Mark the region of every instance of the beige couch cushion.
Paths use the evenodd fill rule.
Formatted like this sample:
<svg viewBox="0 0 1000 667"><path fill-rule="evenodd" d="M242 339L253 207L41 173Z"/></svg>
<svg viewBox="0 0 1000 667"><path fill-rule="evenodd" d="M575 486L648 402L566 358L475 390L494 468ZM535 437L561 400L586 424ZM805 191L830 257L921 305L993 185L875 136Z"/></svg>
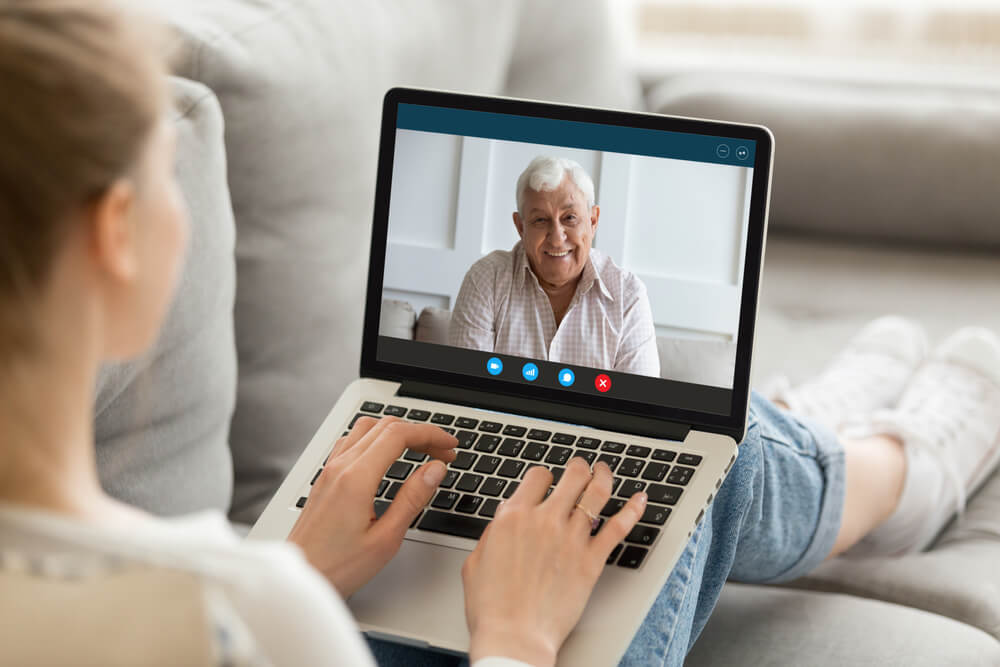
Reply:
<svg viewBox="0 0 1000 667"><path fill-rule="evenodd" d="M673 76L650 93L650 106L658 112L766 124L776 137L771 221L773 228L872 238L1000 247L1000 225L996 224L996 191L1000 175L1000 88L978 89L893 82L851 82L739 73L703 73Z"/></svg>
<svg viewBox="0 0 1000 667"><path fill-rule="evenodd" d="M744 667L780 667L806 665L830 665L860 667L940 667L946 665L984 667L1000 664L1000 645L986 633L950 619L892 604L835 594L826 594L733 584L727 584L717 607L685 663L689 667L739 666Z"/></svg>
<svg viewBox="0 0 1000 667"><path fill-rule="evenodd" d="M232 316L234 293L234 223L227 189L222 114L215 96L201 84L176 78L170 81L178 107L172 118L178 134L176 165L180 187L190 210L191 240L175 297L154 347L140 358L126 363L105 364L98 373L95 403L95 440L98 471L103 487L115 497L159 515L176 515L210 508L226 512L232 493L232 461L227 437L236 393L236 359Z"/></svg>

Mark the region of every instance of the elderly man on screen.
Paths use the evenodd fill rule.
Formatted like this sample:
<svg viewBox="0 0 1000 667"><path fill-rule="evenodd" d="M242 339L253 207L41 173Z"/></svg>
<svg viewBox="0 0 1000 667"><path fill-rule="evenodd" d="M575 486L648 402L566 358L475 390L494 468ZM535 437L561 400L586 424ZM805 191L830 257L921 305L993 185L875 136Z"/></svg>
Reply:
<svg viewBox="0 0 1000 667"><path fill-rule="evenodd" d="M465 276L454 307L449 332L449 344L460 347L656 377L660 372L655 331L645 286L635 275L616 266L610 258L592 247L600 211L594 203L594 182L582 167L572 160L550 157L535 157L518 179L516 189L517 210L512 216L520 239L510 251L496 250L474 263Z"/></svg>

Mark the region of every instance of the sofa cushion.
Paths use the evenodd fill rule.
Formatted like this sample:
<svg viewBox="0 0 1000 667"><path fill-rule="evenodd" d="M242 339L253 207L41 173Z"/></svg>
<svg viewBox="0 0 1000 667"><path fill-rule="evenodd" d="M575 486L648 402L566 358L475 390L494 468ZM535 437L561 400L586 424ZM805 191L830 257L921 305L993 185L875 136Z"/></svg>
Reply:
<svg viewBox="0 0 1000 667"><path fill-rule="evenodd" d="M515 33L522 24L519 14L528 3L481 0L372 3L314 0L154 0L179 34L176 57L180 73L206 84L218 95L225 115L230 188L237 225L237 292L235 320L240 369L238 396L231 437L236 477L231 518L252 523L348 382L357 376L382 97L392 85L411 85L490 93L501 92L508 80L508 67L518 59ZM583 103L599 89L584 77L567 74L533 87L531 65L524 65L511 79L523 90ZM557 22L546 33L548 53L568 53L578 44L577 35ZM530 10L548 17L559 3L549 0L530 3ZM600 63L604 47L598 43L586 62ZM599 103L621 103L605 88ZM599 81L614 80L605 67ZM584 19L578 16L570 25L578 27Z"/></svg>
<svg viewBox="0 0 1000 667"><path fill-rule="evenodd" d="M177 515L208 508L227 511L231 497L232 465L228 444L229 422L235 400L236 368L232 315L234 292L234 224L228 196L221 110L214 95L204 85L176 78L171 81L177 108L173 118L177 131L176 167L181 188L190 212L191 240L177 291L157 342L145 356L132 362L103 365L96 387L95 413L96 455L100 480L109 494L159 515Z"/></svg>
<svg viewBox="0 0 1000 667"><path fill-rule="evenodd" d="M1000 247L1000 227L995 222L996 185L1000 180L1000 88L978 89L944 85L825 80L736 73L675 75L650 92L650 106L658 112L763 124L771 129L775 137L771 222L773 228L872 238Z"/></svg>
<svg viewBox="0 0 1000 667"><path fill-rule="evenodd" d="M407 339L413 339L417 318L414 308L408 302L391 299L382 299L379 326L379 335Z"/></svg>
<svg viewBox="0 0 1000 667"><path fill-rule="evenodd" d="M730 583L726 585L716 609L685 662L690 667L737 665L744 667L810 665L850 665L854 667L937 667L942 665L985 666L1000 664L1000 644L986 633L950 619L896 605L837 594L823 594Z"/></svg>

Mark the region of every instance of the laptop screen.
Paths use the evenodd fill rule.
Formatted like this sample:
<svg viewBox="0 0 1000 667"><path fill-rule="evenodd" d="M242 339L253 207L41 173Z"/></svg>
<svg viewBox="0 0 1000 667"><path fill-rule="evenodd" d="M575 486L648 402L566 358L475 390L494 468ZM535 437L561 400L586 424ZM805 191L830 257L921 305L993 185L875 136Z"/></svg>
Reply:
<svg viewBox="0 0 1000 667"><path fill-rule="evenodd" d="M766 183L771 146L760 161L760 138L743 126L691 121L690 131L674 128L663 117L595 111L508 101L499 108L488 99L446 95L410 101L406 90L387 95L372 258L379 285L375 362L395 367L445 373L461 385L466 377L475 388L588 404L646 406L645 414L669 416L685 410L725 418L734 416L736 393L745 402L750 349L745 350L744 369L738 363L742 334L751 337L760 259L759 244L747 258L755 212L758 244L763 230L763 210L754 211L754 184ZM749 305L750 323L740 320Z"/></svg>

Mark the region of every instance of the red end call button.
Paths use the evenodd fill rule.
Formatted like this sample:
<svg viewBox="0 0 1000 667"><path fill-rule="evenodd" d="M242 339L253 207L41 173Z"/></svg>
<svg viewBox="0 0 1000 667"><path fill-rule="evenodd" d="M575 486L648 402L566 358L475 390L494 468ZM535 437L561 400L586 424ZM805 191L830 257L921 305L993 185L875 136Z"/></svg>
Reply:
<svg viewBox="0 0 1000 667"><path fill-rule="evenodd" d="M605 374L599 374L595 379L595 387L598 391L603 393L608 392L611 388L611 380L609 376Z"/></svg>

